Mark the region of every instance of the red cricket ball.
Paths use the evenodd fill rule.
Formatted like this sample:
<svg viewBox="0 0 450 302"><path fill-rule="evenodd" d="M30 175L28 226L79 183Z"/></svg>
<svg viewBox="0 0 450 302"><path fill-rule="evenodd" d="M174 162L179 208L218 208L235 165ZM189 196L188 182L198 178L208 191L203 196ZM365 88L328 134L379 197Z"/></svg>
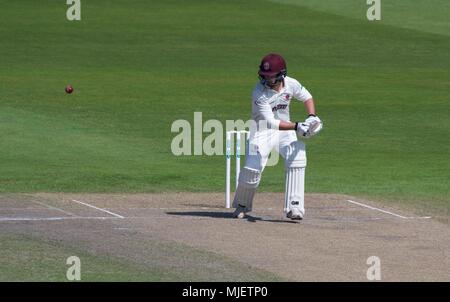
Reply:
<svg viewBox="0 0 450 302"><path fill-rule="evenodd" d="M73 87L71 85L67 85L65 89L66 93L71 94L73 91Z"/></svg>

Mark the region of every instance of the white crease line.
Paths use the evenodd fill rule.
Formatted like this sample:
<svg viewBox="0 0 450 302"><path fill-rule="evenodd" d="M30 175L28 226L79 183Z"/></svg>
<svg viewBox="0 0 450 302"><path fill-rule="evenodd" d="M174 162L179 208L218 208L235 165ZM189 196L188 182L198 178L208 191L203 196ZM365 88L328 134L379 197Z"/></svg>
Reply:
<svg viewBox="0 0 450 302"><path fill-rule="evenodd" d="M116 219L119 217L84 217L76 216L74 217L49 217L43 218L23 217L0 217L0 222L17 221L52 221L71 220L82 219L101 220L112 219Z"/></svg>
<svg viewBox="0 0 450 302"><path fill-rule="evenodd" d="M77 216L74 214L69 212L53 206L49 205L45 203L33 200L31 200L31 202L41 205L50 209L58 211L70 216Z"/></svg>
<svg viewBox="0 0 450 302"><path fill-rule="evenodd" d="M405 219L428 219L432 218L430 216L422 217L407 217L400 215L387 211L374 207L364 204L350 200L347 200L348 202L364 207L381 212L400 218Z"/></svg>
<svg viewBox="0 0 450 302"><path fill-rule="evenodd" d="M84 202L83 202L73 199L72 201L76 202L83 205L93 208L98 210L109 214L119 218L123 219L126 218L120 215L104 209L100 208L97 207Z"/></svg>

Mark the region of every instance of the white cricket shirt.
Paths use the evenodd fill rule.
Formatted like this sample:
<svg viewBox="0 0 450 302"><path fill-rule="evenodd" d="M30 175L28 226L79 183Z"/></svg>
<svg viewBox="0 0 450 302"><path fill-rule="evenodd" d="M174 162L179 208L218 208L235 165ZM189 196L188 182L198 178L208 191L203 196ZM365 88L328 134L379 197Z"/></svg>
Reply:
<svg viewBox="0 0 450 302"><path fill-rule="evenodd" d="M308 90L299 83L296 79L286 76L284 80L284 86L279 93L272 89L266 87L260 83L257 84L254 89L252 95L252 119L257 123L266 120L268 128L274 129L278 129L281 120L286 121L290 121L289 106L292 99L295 99L299 101L304 102L312 98L312 97Z"/></svg>

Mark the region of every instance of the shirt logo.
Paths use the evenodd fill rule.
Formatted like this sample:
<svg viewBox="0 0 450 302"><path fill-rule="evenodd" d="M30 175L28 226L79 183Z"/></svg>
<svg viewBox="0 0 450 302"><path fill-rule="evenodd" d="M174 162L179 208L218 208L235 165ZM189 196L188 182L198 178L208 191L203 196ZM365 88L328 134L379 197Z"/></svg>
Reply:
<svg viewBox="0 0 450 302"><path fill-rule="evenodd" d="M278 104L278 105L272 108L272 112L280 110L286 109L288 105L286 104Z"/></svg>

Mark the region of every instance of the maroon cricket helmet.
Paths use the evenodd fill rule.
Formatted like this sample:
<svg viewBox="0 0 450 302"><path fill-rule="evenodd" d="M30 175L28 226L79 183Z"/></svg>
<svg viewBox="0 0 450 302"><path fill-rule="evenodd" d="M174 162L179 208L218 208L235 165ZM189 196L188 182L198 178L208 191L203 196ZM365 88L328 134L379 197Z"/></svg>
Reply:
<svg viewBox="0 0 450 302"><path fill-rule="evenodd" d="M266 55L262 60L260 65L259 68L258 74L263 77L272 77L281 75L286 76L287 71L286 67L286 63L284 59L281 55L273 53Z"/></svg>

